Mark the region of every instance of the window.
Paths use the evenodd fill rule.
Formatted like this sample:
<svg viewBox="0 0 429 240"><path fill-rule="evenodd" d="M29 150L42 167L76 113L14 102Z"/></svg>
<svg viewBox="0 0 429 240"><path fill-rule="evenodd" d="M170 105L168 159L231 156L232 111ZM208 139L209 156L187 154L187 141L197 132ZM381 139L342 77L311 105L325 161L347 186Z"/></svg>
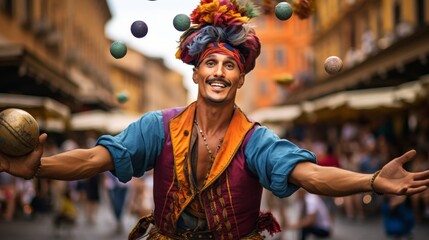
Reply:
<svg viewBox="0 0 429 240"><path fill-rule="evenodd" d="M416 0L416 4L415 5L417 21L418 25L422 26L423 24L424 26L425 18L425 10L424 12L426 2L424 1L426 0Z"/></svg>
<svg viewBox="0 0 429 240"><path fill-rule="evenodd" d="M353 50L356 46L356 24L354 19L351 19L350 22L350 36L349 34L350 44L350 45Z"/></svg>
<svg viewBox="0 0 429 240"><path fill-rule="evenodd" d="M21 17L21 22L24 27L30 28L32 23L33 17L33 0L25 0L23 3L23 14Z"/></svg>
<svg viewBox="0 0 429 240"><path fill-rule="evenodd" d="M7 15L11 16L13 15L13 11L12 0L0 0L0 10L4 11Z"/></svg>
<svg viewBox="0 0 429 240"><path fill-rule="evenodd" d="M394 22L395 26L399 24L401 21L401 8L400 4L396 1L394 5Z"/></svg>
<svg viewBox="0 0 429 240"><path fill-rule="evenodd" d="M261 79L259 83L259 89L258 87L259 93L259 95L264 96L268 95L268 84L266 80L265 79Z"/></svg>
<svg viewBox="0 0 429 240"><path fill-rule="evenodd" d="M286 55L284 50L282 46L278 46L275 51L275 56L276 64L279 66L284 66L286 63L286 58L285 54Z"/></svg>

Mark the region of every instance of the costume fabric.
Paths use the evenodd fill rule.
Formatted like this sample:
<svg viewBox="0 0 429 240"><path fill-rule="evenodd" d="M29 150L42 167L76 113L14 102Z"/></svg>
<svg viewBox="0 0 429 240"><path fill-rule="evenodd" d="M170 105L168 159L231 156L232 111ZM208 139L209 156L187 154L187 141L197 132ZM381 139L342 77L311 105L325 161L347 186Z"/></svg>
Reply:
<svg viewBox="0 0 429 240"><path fill-rule="evenodd" d="M97 140L97 145L101 145L107 148L112 156L115 168L114 175L118 177L120 181L125 182L129 181L133 177L141 177L147 171L153 168L165 142L163 120L161 111L153 111L147 113L116 136L104 135ZM275 132L263 126L255 130L250 139L244 152L248 169L258 176L260 184L268 190L273 192L277 197L285 197L289 196L296 191L298 187L288 182L288 176L298 162L310 161L316 163L316 157L312 152L300 148L293 143L285 139L280 139Z"/></svg>
<svg viewBox="0 0 429 240"><path fill-rule="evenodd" d="M238 239L252 233L257 225L259 217L259 208L261 201L262 188L256 176L245 168L244 149L252 132L255 128L255 124L247 119L245 115L238 109L235 110L224 138L223 143L217 154L203 187L199 189L194 179L192 171L192 151L195 147L194 135L198 137L196 129L192 130L194 125L192 120L195 115L196 104L192 104L184 110L176 109L163 111L164 126L166 130L166 140L165 145L154 169L154 188L158 190L154 193L155 205L164 207L155 207L155 223L161 232L170 236L174 236L178 229L191 229L195 231L214 231L216 238L229 239Z"/></svg>
<svg viewBox="0 0 429 240"><path fill-rule="evenodd" d="M261 185L280 197L285 197L290 195L299 188L295 185L288 183L287 179L291 171L298 162L305 161L315 161L314 154L298 147L285 139L281 139L272 131L263 126L255 128L253 122L249 121L237 107L230 125L225 136L224 142L216 158L206 184L201 191L199 196L205 207L209 228L226 239L237 239L247 235L256 227L259 211L261 195ZM133 177L140 177L148 170L154 168L155 209L154 213L156 226L163 232L171 233L176 230L176 225L180 215L196 194L191 188L189 174L189 167L186 160L188 152L196 105L194 102L183 111L175 110L179 114L167 124L164 119L166 111L174 110L155 111L147 113L115 137L106 135L101 137L96 144L104 146L110 151L115 165L114 174L124 183ZM166 138L166 127L170 128ZM242 146L242 142L246 142L247 146Z"/></svg>

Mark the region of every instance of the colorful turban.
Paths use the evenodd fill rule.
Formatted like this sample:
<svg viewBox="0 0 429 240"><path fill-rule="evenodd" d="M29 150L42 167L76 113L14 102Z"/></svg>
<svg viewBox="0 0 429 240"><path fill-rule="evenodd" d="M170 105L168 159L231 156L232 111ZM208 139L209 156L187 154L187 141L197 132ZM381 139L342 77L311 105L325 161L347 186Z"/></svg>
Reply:
<svg viewBox="0 0 429 240"><path fill-rule="evenodd" d="M259 15L250 1L226 0L202 0L197 7L191 14L190 18L193 25L188 30L184 32L180 38L178 49L176 53L176 58L181 59L184 63L197 66L202 59L203 54L208 47L213 47L210 43L218 42L227 49L234 49L232 52L240 53L240 57L235 57L239 66L241 71L247 73L251 71L255 66L256 58L259 56L261 47L260 42L249 22L250 19ZM224 51L220 52L230 54L231 52Z"/></svg>

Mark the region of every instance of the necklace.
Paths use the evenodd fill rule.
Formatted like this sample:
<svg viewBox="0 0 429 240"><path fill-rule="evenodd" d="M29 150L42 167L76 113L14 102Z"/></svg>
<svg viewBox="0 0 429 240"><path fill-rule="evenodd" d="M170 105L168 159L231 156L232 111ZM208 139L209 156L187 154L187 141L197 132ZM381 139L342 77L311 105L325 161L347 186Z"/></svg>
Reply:
<svg viewBox="0 0 429 240"><path fill-rule="evenodd" d="M209 166L208 171L204 180L203 185L204 186L209 175L213 164L215 159L215 155L219 150L220 149L223 142L223 138L219 139L219 143L214 154L210 148L206 138L202 130L199 125L197 119L196 121L196 118L194 122L198 129L200 134L203 139L204 143L209 155L210 162Z"/></svg>

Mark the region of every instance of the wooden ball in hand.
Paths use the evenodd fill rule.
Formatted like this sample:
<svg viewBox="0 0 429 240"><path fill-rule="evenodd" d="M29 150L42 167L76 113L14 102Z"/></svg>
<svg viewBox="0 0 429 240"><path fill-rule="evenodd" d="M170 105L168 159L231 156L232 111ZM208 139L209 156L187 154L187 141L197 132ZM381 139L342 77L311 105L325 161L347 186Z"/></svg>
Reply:
<svg viewBox="0 0 429 240"><path fill-rule="evenodd" d="M11 156L22 156L29 153L35 149L39 142L39 127L37 121L27 112L23 110L15 108L10 108L0 112L0 151L5 154Z"/></svg>

